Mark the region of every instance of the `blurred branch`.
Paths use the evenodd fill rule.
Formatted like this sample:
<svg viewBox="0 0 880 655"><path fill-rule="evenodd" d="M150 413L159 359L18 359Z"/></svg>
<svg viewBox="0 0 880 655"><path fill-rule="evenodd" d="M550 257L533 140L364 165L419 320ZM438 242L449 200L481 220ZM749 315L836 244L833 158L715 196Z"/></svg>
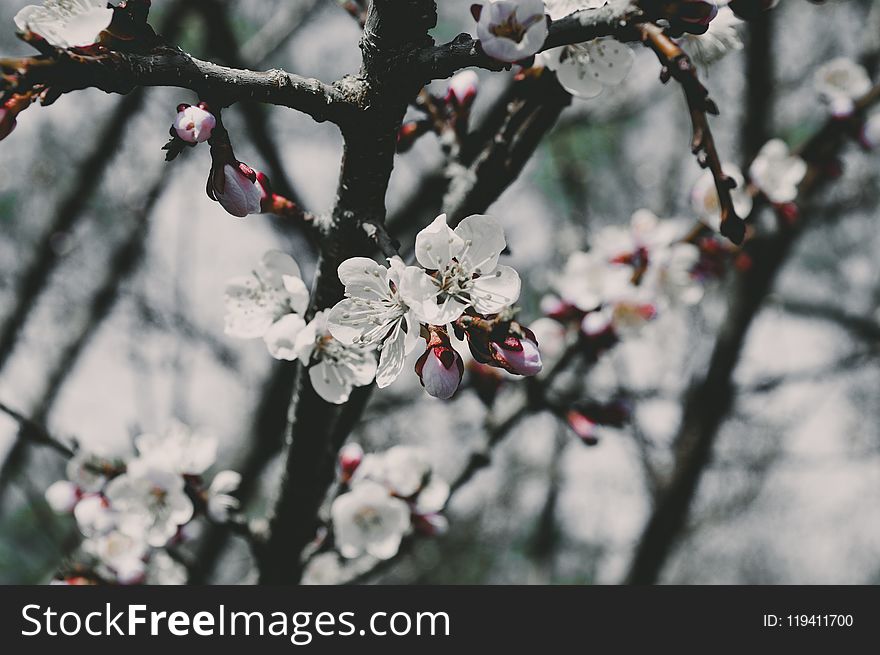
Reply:
<svg viewBox="0 0 880 655"><path fill-rule="evenodd" d="M0 401L0 411L14 420L19 426L19 437L26 440L35 445L45 446L54 450L63 456L69 458L73 457L75 453L74 449L52 436L44 426L14 410L4 403Z"/></svg>

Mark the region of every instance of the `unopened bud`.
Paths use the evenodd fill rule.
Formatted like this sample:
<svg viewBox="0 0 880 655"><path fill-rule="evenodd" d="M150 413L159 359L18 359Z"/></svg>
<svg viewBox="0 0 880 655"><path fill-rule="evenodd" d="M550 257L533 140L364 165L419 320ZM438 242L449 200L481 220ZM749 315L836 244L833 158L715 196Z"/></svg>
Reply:
<svg viewBox="0 0 880 655"><path fill-rule="evenodd" d="M566 421L569 426L582 441L587 445L593 446L598 444L597 423L586 416L582 413L575 410L570 410L566 415Z"/></svg>
<svg viewBox="0 0 880 655"><path fill-rule="evenodd" d="M46 490L45 495L46 500L52 510L58 513L69 513L73 511L77 504L81 496L79 489L74 483L66 480L59 480L54 483Z"/></svg>
<svg viewBox="0 0 880 655"><path fill-rule="evenodd" d="M431 396L445 400L451 398L459 387L463 374L464 367L462 358L447 342L432 346L430 345L422 356L416 362L415 369L426 392Z"/></svg>
<svg viewBox="0 0 880 655"><path fill-rule="evenodd" d="M530 330L524 329L525 335L522 339L511 335L500 342L489 342L493 357L502 368L516 375L529 376L537 375L542 369L542 361L535 334Z"/></svg>
<svg viewBox="0 0 880 655"><path fill-rule="evenodd" d="M234 162L212 167L207 186L207 193L210 198L220 203L227 212L236 217L243 218L250 214L260 214L264 194L262 186L258 184L256 171L241 162Z"/></svg>
<svg viewBox="0 0 880 655"><path fill-rule="evenodd" d="M194 144L208 141L216 124L216 119L213 114L207 111L207 105L201 103L196 106L182 104L178 106L178 114L174 123L174 129L179 138L188 143Z"/></svg>
<svg viewBox="0 0 880 655"><path fill-rule="evenodd" d="M338 464L341 478L343 482L348 482L363 460L364 454L363 448L358 443L348 443L341 448L338 457Z"/></svg>
<svg viewBox="0 0 880 655"><path fill-rule="evenodd" d="M454 104L457 108L465 110L469 108L476 97L479 87L479 79L476 73L471 70L464 70L453 76L449 81L446 96L447 103Z"/></svg>

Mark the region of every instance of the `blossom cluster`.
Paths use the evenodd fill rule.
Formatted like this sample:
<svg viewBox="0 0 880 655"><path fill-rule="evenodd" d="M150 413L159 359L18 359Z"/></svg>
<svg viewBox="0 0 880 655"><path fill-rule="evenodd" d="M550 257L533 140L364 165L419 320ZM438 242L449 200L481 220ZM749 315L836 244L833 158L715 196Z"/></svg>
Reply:
<svg viewBox="0 0 880 655"><path fill-rule="evenodd" d="M450 493L449 485L434 473L428 455L419 448L399 445L381 453L365 454L358 444L349 444L342 449L339 459L340 482L343 490L334 500L330 509L335 547L344 558L355 558L367 554L380 559L389 559L397 553L404 537L415 531L429 535L437 535L446 531L447 521L441 514Z"/></svg>
<svg viewBox="0 0 880 655"><path fill-rule="evenodd" d="M237 472L227 470L216 473L208 486L203 482L203 475L216 461L217 442L214 437L191 430L182 424L174 422L163 434L143 434L135 438L136 455L128 460L104 458L80 449L67 464L67 479L54 482L46 492L46 500L56 512L72 514L84 539L79 549L89 562L65 574L63 580L71 582L130 584L183 584L186 579L186 569L171 556L169 549L185 539L185 529L195 517L203 515L216 522L225 522L240 503L233 495L242 480Z"/></svg>
<svg viewBox="0 0 880 655"><path fill-rule="evenodd" d="M452 230L442 214L416 236L415 252L418 265L407 265L396 255L385 266L363 256L344 260L337 270L347 297L328 310L319 311L306 323L308 293L295 260L280 252L267 253L251 275L230 280L226 290L226 333L234 337L263 338L273 358L299 362L306 366L313 388L326 402L345 403L353 388L375 383L385 389L400 376L408 356L424 341L424 351L414 367L427 393L443 399L451 397L459 386L463 370L462 358L451 344L450 329L467 341L475 358L518 375L534 375L542 369L534 334L507 318L520 294L521 281L515 269L498 262L507 244L500 224L491 216L473 215Z"/></svg>

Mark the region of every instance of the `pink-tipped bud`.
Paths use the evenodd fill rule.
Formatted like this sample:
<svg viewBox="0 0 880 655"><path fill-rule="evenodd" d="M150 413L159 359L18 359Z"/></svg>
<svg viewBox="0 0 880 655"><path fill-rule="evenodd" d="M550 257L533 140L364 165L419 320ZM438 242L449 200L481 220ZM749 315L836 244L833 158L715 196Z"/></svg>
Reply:
<svg viewBox="0 0 880 655"><path fill-rule="evenodd" d="M207 193L210 198L220 203L227 212L236 217L243 218L251 214L261 213L264 191L262 186L258 184L256 171L241 162L235 162L212 167L207 186Z"/></svg>
<svg viewBox="0 0 880 655"><path fill-rule="evenodd" d="M449 81L446 96L447 103L454 104L457 108L465 110L469 108L472 104L477 95L479 88L479 79L476 73L471 70L464 70L453 76Z"/></svg>
<svg viewBox="0 0 880 655"><path fill-rule="evenodd" d="M566 415L566 421L569 426L582 441L587 445L593 446L599 443L597 432L598 424L582 413L575 410L569 410Z"/></svg>
<svg viewBox="0 0 880 655"><path fill-rule="evenodd" d="M348 443L341 448L338 457L338 462L340 478L344 482L348 482L363 460L364 454L363 448L358 443Z"/></svg>
<svg viewBox="0 0 880 655"><path fill-rule="evenodd" d="M683 0L675 16L676 19L693 27L687 30L697 33L703 33L707 30L710 23L718 14L718 8L715 0Z"/></svg>
<svg viewBox="0 0 880 655"><path fill-rule="evenodd" d="M178 106L178 114L174 123L175 132L180 139L188 143L195 144L207 141L211 136L213 130L216 126L216 117L208 111L204 102L196 106L182 104Z"/></svg>
<svg viewBox="0 0 880 655"><path fill-rule="evenodd" d="M13 94L7 101L0 106L0 142L11 134L17 126L17 115L32 104L34 94Z"/></svg>
<svg viewBox="0 0 880 655"><path fill-rule="evenodd" d="M463 375L464 367L462 357L447 343L429 346L425 352L416 362L415 369L423 386L428 394L434 397L445 400L451 398L459 387Z"/></svg>
<svg viewBox="0 0 880 655"><path fill-rule="evenodd" d="M417 514L413 516L413 527L421 534L431 537L441 536L447 532L449 525L448 521L442 514L436 513L430 513L421 515Z"/></svg>
<svg viewBox="0 0 880 655"><path fill-rule="evenodd" d="M541 371L543 366L537 340L532 330L524 329L525 338L518 338L511 335L500 342L489 342L493 357L500 366L511 373L524 376L535 376Z"/></svg>
<svg viewBox="0 0 880 655"><path fill-rule="evenodd" d="M59 480L49 486L45 493L46 500L51 509L57 513L72 513L81 497L81 492L75 484L66 480Z"/></svg>

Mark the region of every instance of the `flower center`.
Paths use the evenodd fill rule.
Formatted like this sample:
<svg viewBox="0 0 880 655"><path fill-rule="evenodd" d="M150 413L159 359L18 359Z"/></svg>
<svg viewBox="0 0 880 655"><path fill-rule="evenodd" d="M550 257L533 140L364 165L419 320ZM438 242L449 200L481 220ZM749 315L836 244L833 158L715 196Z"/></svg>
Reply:
<svg viewBox="0 0 880 655"><path fill-rule="evenodd" d="M504 21L490 27L490 31L494 36L511 40L517 43L522 42L528 29L544 18L537 14L530 17L523 22L519 22L515 9Z"/></svg>

